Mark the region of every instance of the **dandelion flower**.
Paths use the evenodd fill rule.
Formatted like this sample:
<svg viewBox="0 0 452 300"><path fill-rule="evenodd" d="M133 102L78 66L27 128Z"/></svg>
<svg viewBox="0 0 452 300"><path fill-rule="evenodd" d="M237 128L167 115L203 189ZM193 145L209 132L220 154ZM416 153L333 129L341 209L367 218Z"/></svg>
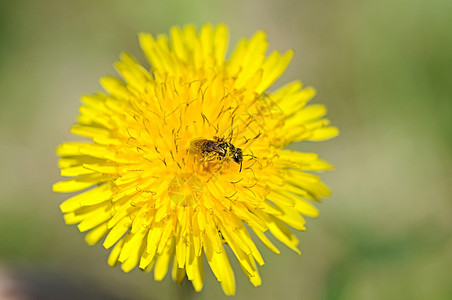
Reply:
<svg viewBox="0 0 452 300"><path fill-rule="evenodd" d="M330 165L313 154L283 149L294 141L318 141L334 137L339 131L324 118L327 109L322 105L306 105L316 92L312 87L303 88L300 82L293 82L273 92L266 91L285 70L293 55L292 50L282 54L276 51L266 56L267 42L264 32L258 32L250 39L242 39L229 58L225 59L228 37L226 26L204 25L198 33L194 26L189 25L182 28L173 27L168 35L153 36L143 33L139 35L140 45L151 68L142 67L130 54L123 53L115 66L122 79L107 77L100 79L105 92L83 97L77 124L72 127L71 133L90 139L85 142L65 142L57 148L62 176L72 177L53 185L54 192L80 192L60 205L66 224L77 224L80 232L87 232L86 242L91 245L103 240L103 246L111 251L107 263L112 266L119 264L126 273L136 266L148 272L153 270L155 279L162 280L170 267L173 280L180 283L187 276L197 292L203 288L203 256L227 295L235 293L235 281L226 248L230 249L253 285L261 285L257 266L265 263L254 241L259 240L276 254L280 252L268 237L271 235L298 253L298 240L289 229L305 230L304 216L315 217L319 213L312 203L331 193L319 177L307 172L333 169Z"/></svg>

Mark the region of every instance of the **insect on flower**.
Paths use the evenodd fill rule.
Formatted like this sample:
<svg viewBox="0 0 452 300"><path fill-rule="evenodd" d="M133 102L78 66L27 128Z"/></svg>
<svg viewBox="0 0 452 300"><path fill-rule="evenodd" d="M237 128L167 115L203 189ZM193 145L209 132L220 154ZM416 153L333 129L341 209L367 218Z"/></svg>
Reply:
<svg viewBox="0 0 452 300"><path fill-rule="evenodd" d="M201 159L197 158L198 160L206 162L218 160L220 162L232 160L238 164L240 164L240 168L239 173L242 169L243 159L243 154L242 149L234 146L231 142L227 142L224 138L222 138L215 136L212 140L201 138L194 139L190 143L190 151L192 154L199 155Z"/></svg>

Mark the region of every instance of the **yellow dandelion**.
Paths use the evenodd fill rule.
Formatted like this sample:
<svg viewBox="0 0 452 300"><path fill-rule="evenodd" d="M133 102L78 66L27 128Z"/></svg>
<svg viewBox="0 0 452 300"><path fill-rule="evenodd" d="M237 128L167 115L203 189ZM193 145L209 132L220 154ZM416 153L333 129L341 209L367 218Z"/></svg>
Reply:
<svg viewBox="0 0 452 300"><path fill-rule="evenodd" d="M327 139L338 134L337 128L329 126L324 105L305 106L315 93L312 87L302 88L301 82L293 82L274 92L266 91L284 71L293 56L292 50L282 54L276 51L266 56L267 42L264 32L258 32L250 39L243 39L229 58L225 59L228 37L226 26L204 25L198 34L194 26L189 25L182 28L173 27L168 35L153 36L141 33L138 40L151 68L142 67L130 54L123 53L115 66L123 80L112 77L101 78L101 83L106 92L83 97L78 122L71 130L73 134L89 138L88 142L64 142L57 149L61 174L72 178L54 184L53 190L57 192L82 192L66 200L60 207L67 224L77 224L80 231L89 231L85 241L91 245L103 239L103 247L112 249L107 263L112 266L119 264L126 273L137 266L148 272L153 269L156 281L164 278L172 262L171 273L174 281L180 282L186 277L191 281L195 290L200 291L203 286L203 256L227 295L235 293L235 279L225 248L230 248L252 284L258 286L261 282L257 266L265 263L250 234L250 230L274 253L280 252L269 238L269 234L298 253L298 241L286 225L299 230L305 229L303 216L315 217L319 213L312 203L331 193L318 176L306 172L332 169L331 165L312 154L283 149L294 141L315 141Z"/></svg>

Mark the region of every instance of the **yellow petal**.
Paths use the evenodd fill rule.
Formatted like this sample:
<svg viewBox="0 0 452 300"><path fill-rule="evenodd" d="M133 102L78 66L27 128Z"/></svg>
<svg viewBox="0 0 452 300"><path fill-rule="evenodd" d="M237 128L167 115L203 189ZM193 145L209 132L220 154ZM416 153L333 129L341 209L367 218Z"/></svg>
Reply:
<svg viewBox="0 0 452 300"><path fill-rule="evenodd" d="M107 227L106 223L104 223L100 225L92 230L86 235L85 240L88 245L92 245L96 244L99 240L103 238L108 231L108 227Z"/></svg>
<svg viewBox="0 0 452 300"><path fill-rule="evenodd" d="M334 137L338 135L339 133L339 131L337 127L328 127L324 128L320 128L315 130L306 140L313 141L320 141L329 139Z"/></svg>
<svg viewBox="0 0 452 300"><path fill-rule="evenodd" d="M68 212L73 211L83 206L88 206L98 204L110 199L112 193L110 185L103 185L93 189L77 195L72 197L68 199L60 205L60 208L63 213L67 213Z"/></svg>
<svg viewBox="0 0 452 300"><path fill-rule="evenodd" d="M270 56L267 60L263 65L264 72L262 80L259 86L257 87L256 92L260 94L264 92L274 81L280 77L287 67L291 60L294 54L294 53L291 49L283 55L284 56L279 57L279 53L270 55ZM277 59L274 58L277 57Z"/></svg>
<svg viewBox="0 0 452 300"><path fill-rule="evenodd" d="M107 181L110 178L97 173L93 174L85 175L78 177L59 182L53 185L53 192L62 192L64 193L69 192L73 192L82 190L94 185Z"/></svg>
<svg viewBox="0 0 452 300"><path fill-rule="evenodd" d="M114 226L112 227L105 240L103 244L103 246L107 249L114 245L118 240L120 240L129 229L131 224L130 220L126 218L124 218Z"/></svg>
<svg viewBox="0 0 452 300"><path fill-rule="evenodd" d="M154 276L155 280L160 281L166 276L171 259L174 251L173 243L174 242L170 241L162 252L158 257L156 261L154 272Z"/></svg>

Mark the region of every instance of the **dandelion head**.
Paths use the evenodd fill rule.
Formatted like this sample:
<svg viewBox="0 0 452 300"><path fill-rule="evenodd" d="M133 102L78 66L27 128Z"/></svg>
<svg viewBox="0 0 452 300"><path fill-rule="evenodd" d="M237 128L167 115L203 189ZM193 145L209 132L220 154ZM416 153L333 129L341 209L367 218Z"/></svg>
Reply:
<svg viewBox="0 0 452 300"><path fill-rule="evenodd" d="M312 87L303 88L300 82L292 82L273 92L266 91L284 71L293 56L292 50L283 54L277 51L266 56L267 44L264 32L258 32L250 39L242 39L227 60L227 27L204 25L198 32L194 26L189 25L182 28L172 28L169 35L152 36L144 33L139 35L140 45L150 67L145 67L129 54L123 53L115 66L122 79L107 77L100 79L105 92L83 97L77 124L70 129L73 134L88 138L87 142L65 142L57 148L62 176L71 177L54 185L55 192L80 192L60 205L67 224L77 224L80 231L87 232L86 242L92 245L102 240L105 248L112 248L108 260L110 266L120 265L126 273L136 267L148 272L153 271L156 280L162 280L170 269L173 280L180 283L186 276L198 292L203 286L203 257L227 294L235 294L234 275L225 249L229 247L253 286L262 284L257 266L265 263L254 241L259 240L276 254L280 252L268 237L271 235L298 253L298 241L288 228L305 230L304 216L315 217L318 213L313 203L331 192L312 172L332 169L330 165L315 154L286 150L286 146L296 141L316 141L331 138L339 133L324 117L326 110L323 105L306 105L316 92Z"/></svg>

